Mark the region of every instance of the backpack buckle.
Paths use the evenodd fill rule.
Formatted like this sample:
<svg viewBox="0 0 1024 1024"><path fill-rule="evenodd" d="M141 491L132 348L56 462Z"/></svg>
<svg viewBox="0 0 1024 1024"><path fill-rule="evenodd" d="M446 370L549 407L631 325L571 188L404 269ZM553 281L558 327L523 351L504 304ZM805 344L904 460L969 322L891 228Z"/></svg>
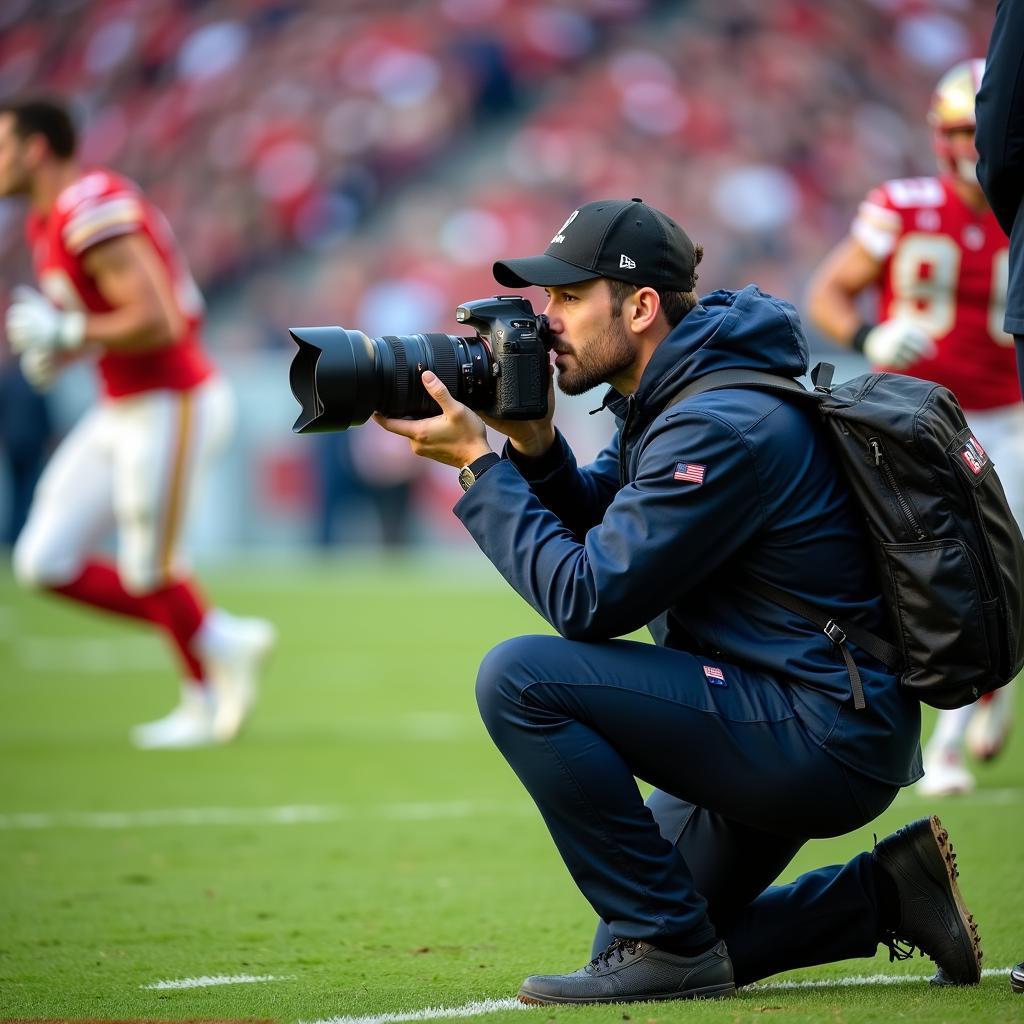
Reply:
<svg viewBox="0 0 1024 1024"><path fill-rule="evenodd" d="M847 634L835 621L830 619L823 630L824 634L837 646L841 646L847 639Z"/></svg>

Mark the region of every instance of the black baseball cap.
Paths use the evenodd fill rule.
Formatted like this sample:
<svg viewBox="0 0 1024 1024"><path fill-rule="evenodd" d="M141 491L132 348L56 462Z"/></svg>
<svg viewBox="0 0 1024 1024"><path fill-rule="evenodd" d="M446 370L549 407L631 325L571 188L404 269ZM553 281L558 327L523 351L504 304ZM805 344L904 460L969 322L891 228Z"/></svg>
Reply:
<svg viewBox="0 0 1024 1024"><path fill-rule="evenodd" d="M635 198L630 200L598 200L582 206L572 213L555 235L543 255L498 261L493 266L493 275L502 286L517 288L527 286L562 286L602 277L669 291L691 291L695 286L695 252L693 243L680 226L664 213Z"/></svg>

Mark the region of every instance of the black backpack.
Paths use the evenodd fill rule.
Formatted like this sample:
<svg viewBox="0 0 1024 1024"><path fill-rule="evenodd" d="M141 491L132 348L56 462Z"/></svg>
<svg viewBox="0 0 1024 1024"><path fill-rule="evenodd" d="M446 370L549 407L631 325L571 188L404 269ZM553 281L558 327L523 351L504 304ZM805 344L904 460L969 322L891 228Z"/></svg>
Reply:
<svg viewBox="0 0 1024 1024"><path fill-rule="evenodd" d="M751 580L750 589L818 625L842 651L851 677L855 707L864 707L863 687L846 638L900 674L901 686L937 709L962 707L1011 681L1024 665L1024 543L991 461L972 432L953 393L938 384L901 374L869 373L832 387L834 367L824 362L812 371L813 392L789 378L751 370L722 370L697 379L670 400L669 405L710 390L749 386L787 394L815 406L862 510L887 612L891 643L847 621L837 622L829 613L759 579Z"/></svg>

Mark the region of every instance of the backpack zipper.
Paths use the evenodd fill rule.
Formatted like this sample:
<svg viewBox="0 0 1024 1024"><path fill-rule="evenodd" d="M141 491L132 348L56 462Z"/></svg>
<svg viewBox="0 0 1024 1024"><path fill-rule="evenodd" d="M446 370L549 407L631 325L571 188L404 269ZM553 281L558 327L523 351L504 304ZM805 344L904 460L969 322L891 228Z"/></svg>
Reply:
<svg viewBox="0 0 1024 1024"><path fill-rule="evenodd" d="M874 465L879 469L896 500L900 510L915 536L919 540L927 540L927 535L920 525L915 512L908 499L904 496L892 471L885 457L885 452L878 438L871 438L868 443Z"/></svg>

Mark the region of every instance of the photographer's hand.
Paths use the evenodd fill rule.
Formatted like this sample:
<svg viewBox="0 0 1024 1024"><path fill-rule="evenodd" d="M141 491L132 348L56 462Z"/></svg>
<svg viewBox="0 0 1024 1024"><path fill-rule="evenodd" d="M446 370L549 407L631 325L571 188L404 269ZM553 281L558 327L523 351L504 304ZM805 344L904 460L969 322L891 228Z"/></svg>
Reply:
<svg viewBox="0 0 1024 1024"><path fill-rule="evenodd" d="M486 430L483 420L466 406L454 399L441 380L432 371L424 371L420 379L424 387L441 409L441 414L431 418L415 420L384 417L375 413L373 419L388 431L409 438L412 451L416 454L458 468L468 465L491 450L486 438Z"/></svg>
<svg viewBox="0 0 1024 1024"><path fill-rule="evenodd" d="M513 448L520 454L529 458L538 458L546 453L555 442L556 436L553 421L555 407L554 366L548 363L548 411L546 417L536 420L500 420L484 415L480 417L486 425L508 437Z"/></svg>

